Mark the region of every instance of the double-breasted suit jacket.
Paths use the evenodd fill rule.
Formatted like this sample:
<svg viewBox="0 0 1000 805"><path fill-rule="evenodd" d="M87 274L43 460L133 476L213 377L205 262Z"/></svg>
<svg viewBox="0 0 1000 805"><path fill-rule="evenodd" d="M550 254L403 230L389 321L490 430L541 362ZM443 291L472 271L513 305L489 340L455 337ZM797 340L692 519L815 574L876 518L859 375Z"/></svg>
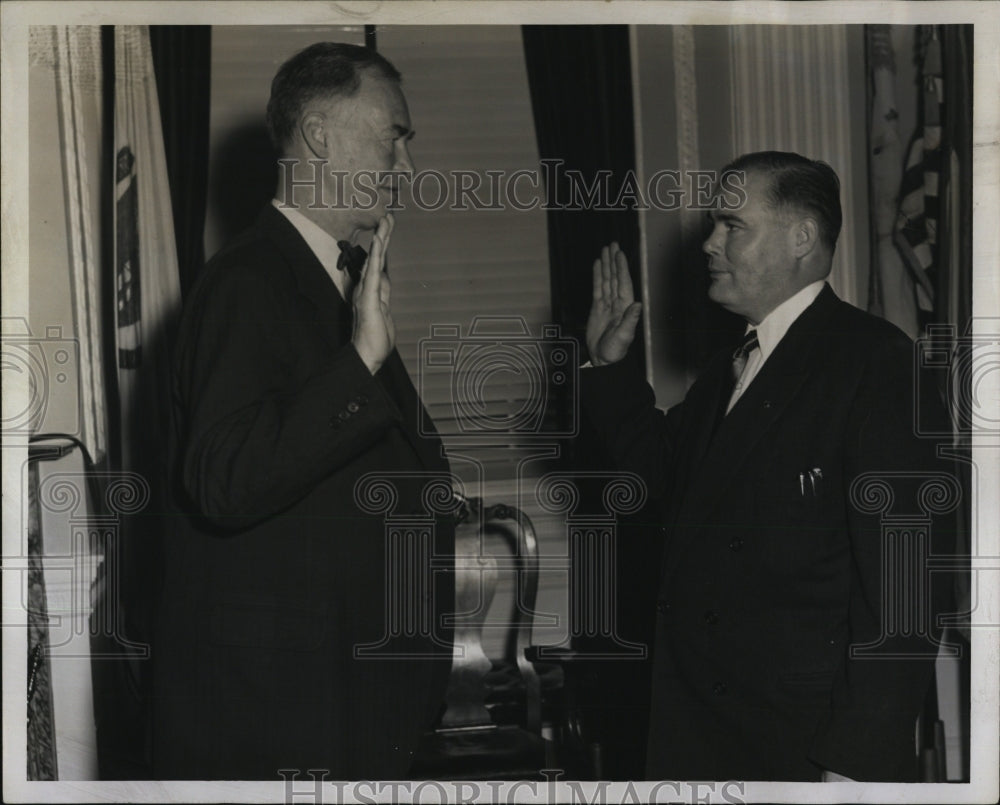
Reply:
<svg viewBox="0 0 1000 805"><path fill-rule="evenodd" d="M280 769L327 769L330 779L404 779L415 744L440 707L450 665L451 638L438 617L453 606L453 526L441 515L432 522L434 569L417 605L437 617L417 617L414 628L390 631L390 609L403 583L390 565L384 512L358 498L357 481L370 473L385 474L395 489L392 515L426 516L427 475L447 476L439 438L416 423L429 422L398 354L394 350L376 376L369 372L350 343L352 310L292 224L269 204L253 226L211 260L185 306L176 346L172 433L177 489L165 554L164 591L154 634L154 771L168 778L281 779ZM376 645L391 632L394 640L373 656L357 656L355 647Z"/></svg>
<svg viewBox="0 0 1000 805"><path fill-rule="evenodd" d="M655 630L648 771L651 778L817 780L824 768L858 780L909 780L915 775L914 725L932 676L936 634L932 617L947 605L946 582L924 576L918 567L890 584L892 560L885 557L881 514L859 497L874 472L892 488L892 515L919 510L919 488L949 469L935 458L935 443L914 434L915 404L939 418L945 415L934 393L923 387L915 398L913 344L898 329L843 302L827 287L792 325L728 414L722 416L732 388L730 354L719 355L690 389L685 399L665 414L654 407L653 392L628 361L583 371L583 405L620 468L638 472L664 504L662 569ZM942 517L932 523L933 552L946 552L953 534L950 521ZM909 597L919 588L921 623L899 621L908 606L897 595L901 584ZM876 652L851 658L851 647L880 642Z"/></svg>

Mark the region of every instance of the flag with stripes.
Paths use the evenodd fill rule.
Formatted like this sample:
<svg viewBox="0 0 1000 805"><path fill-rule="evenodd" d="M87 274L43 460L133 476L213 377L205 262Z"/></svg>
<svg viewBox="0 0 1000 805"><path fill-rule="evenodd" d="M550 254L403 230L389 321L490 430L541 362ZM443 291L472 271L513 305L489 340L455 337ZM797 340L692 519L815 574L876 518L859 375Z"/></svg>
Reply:
<svg viewBox="0 0 1000 805"><path fill-rule="evenodd" d="M869 181L872 234L871 270L869 276L868 311L892 322L914 339L918 334L917 312L912 280L894 241L894 233L898 210L898 193L902 178L903 148L899 132L899 114L896 101L897 76L893 26L879 24L866 26L866 52L870 73Z"/></svg>
<svg viewBox="0 0 1000 805"><path fill-rule="evenodd" d="M171 203L157 93L148 28L144 26L115 26L115 303L123 469L136 469L135 450L141 449L142 431L163 426L163 401L170 398L167 389L169 330L180 308L180 288Z"/></svg>
<svg viewBox="0 0 1000 805"><path fill-rule="evenodd" d="M898 208L893 238L913 281L921 326L925 324L933 313L937 266L938 223L940 216L939 186L942 170L942 135L941 116L944 99L940 40L935 26L920 26L920 40L922 97L917 129L910 146L900 187Z"/></svg>
<svg viewBox="0 0 1000 805"><path fill-rule="evenodd" d="M116 200L116 310L118 333L118 355L119 367L123 369L138 369L141 362L141 286L138 247L138 205L134 154L128 145L123 145L116 156L116 180L115 184Z"/></svg>

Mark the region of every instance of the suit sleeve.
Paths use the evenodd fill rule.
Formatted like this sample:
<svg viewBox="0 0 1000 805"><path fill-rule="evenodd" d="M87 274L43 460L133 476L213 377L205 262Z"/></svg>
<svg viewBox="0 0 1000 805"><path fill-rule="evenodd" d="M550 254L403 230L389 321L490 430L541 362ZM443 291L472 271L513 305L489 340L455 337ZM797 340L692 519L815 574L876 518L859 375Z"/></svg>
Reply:
<svg viewBox="0 0 1000 805"><path fill-rule="evenodd" d="M821 767L860 781L906 781L915 775L915 723L932 680L938 638L937 615L949 607L948 577L923 573L918 562L900 563L883 544L884 515L920 514L920 489L931 478L954 474L952 465L936 458L936 441L915 434L913 352L911 344L899 337L872 353L853 404L849 425L844 492L851 553L851 572L848 615L850 647L870 646L866 656L851 656L850 648L834 682L831 710L811 746L810 757ZM859 485L852 499L850 485L862 476L885 483L891 491L892 505L887 511L864 511L878 506L858 505ZM940 555L952 551L954 521L948 514L930 519L929 550ZM934 390L922 387L917 403L942 424L945 420L944 410ZM913 596L925 602L926 619L907 623L904 613L912 611Z"/></svg>
<svg viewBox="0 0 1000 805"><path fill-rule="evenodd" d="M262 270L229 270L200 298L196 313L184 322L178 348L178 400L183 427L180 469L182 485L200 513L213 523L224 528L243 528L282 510L309 492L320 480L343 468L377 441L402 416L376 377L372 376L349 341L330 353L328 360L304 373L296 367L301 312L296 309L291 292L271 280Z"/></svg>
<svg viewBox="0 0 1000 805"><path fill-rule="evenodd" d="M652 498L662 497L666 489L671 455L675 445L676 426L682 403L665 413L655 406L655 393L628 358L617 363L582 369L580 386L582 407L602 444L615 463L616 469L635 473L643 479Z"/></svg>

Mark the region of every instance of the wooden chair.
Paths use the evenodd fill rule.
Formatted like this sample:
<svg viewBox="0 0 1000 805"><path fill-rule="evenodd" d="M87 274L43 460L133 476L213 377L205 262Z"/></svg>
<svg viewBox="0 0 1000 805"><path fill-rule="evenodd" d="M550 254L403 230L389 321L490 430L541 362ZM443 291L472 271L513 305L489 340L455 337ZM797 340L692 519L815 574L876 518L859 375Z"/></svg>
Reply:
<svg viewBox="0 0 1000 805"><path fill-rule="evenodd" d="M484 507L480 498L465 499L456 531L456 581L455 650L444 712L436 728L426 735L415 756L411 776L416 779L489 780L543 779L540 771L554 761L554 746L542 736L542 684L537 670L528 657L538 585L538 547L531 520L516 508L501 504ZM515 572L515 602L509 624L513 649L512 665L520 682L506 702L487 682L495 667L483 649L483 626L496 591L500 570L509 568ZM510 559L500 559L485 548L487 535L501 536L511 547ZM512 711L518 714L512 721L508 716Z"/></svg>

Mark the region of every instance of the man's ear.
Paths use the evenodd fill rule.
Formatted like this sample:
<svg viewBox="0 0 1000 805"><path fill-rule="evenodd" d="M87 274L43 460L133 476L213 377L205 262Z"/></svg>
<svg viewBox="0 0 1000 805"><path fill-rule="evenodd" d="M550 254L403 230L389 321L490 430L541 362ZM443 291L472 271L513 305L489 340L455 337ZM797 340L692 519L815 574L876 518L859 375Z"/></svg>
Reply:
<svg viewBox="0 0 1000 805"><path fill-rule="evenodd" d="M309 111L302 117L299 127L300 134L308 149L318 158L324 158L328 155L330 143L326 116L319 111Z"/></svg>
<svg viewBox="0 0 1000 805"><path fill-rule="evenodd" d="M814 218L806 216L798 219L792 227L793 253L796 258L802 258L808 256L819 244L819 230L818 225Z"/></svg>

